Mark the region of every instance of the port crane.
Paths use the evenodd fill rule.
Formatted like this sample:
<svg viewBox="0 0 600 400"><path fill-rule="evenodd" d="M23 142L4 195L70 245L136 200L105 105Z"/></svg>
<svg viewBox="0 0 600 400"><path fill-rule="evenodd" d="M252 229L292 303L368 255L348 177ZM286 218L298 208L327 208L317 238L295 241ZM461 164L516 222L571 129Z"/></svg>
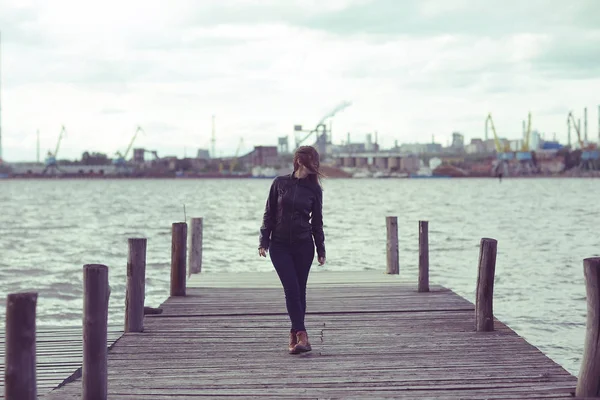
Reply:
<svg viewBox="0 0 600 400"><path fill-rule="evenodd" d="M229 160L229 174L233 173L234 168L237 166L239 155L240 150L241 152L241 148L243 145L243 137L239 139L238 145L234 157ZM219 173L223 173L224 169L224 163L222 158L219 164Z"/></svg>
<svg viewBox="0 0 600 400"><path fill-rule="evenodd" d="M510 147L508 143L501 143L498 137L492 117L491 113L488 114L485 120L485 128L487 133L488 127L491 127L494 139L494 142L497 154L497 163L495 167L495 171L499 174L508 175L509 170L508 167L508 161L513 159L514 154L511 151Z"/></svg>
<svg viewBox="0 0 600 400"><path fill-rule="evenodd" d="M527 129L524 133L523 143L522 144L520 150L515 153L516 158L520 163L520 170L523 170L528 173L532 172L534 168L533 161L533 157L530 148L531 124L531 111L528 114L528 120Z"/></svg>
<svg viewBox="0 0 600 400"><path fill-rule="evenodd" d="M595 144L589 143L584 143L581 137L580 126L575 120L572 111L568 115L567 120L567 124L570 130L571 124L573 126L577 136L577 140L581 151L581 156L580 169L595 169L595 162L600 159L600 152Z"/></svg>
<svg viewBox="0 0 600 400"><path fill-rule="evenodd" d="M60 172L58 165L57 158L61 143L63 138L66 134L66 130L64 125L62 125L61 128L56 146L54 152L48 151L47 156L45 160L45 167L42 174L46 174L49 171L56 172L56 171Z"/></svg>
<svg viewBox="0 0 600 400"><path fill-rule="evenodd" d="M121 168L126 167L126 159L139 133L145 133L142 128L138 126L129 144L124 153L119 152L118 150L115 154L117 157L113 160L113 164L118 168Z"/></svg>
<svg viewBox="0 0 600 400"><path fill-rule="evenodd" d="M527 152L530 156L530 150L529 146L531 130L531 112L529 112L528 115L528 120L527 129L525 133L523 142L521 148L520 152ZM526 157L528 156L523 156Z"/></svg>
<svg viewBox="0 0 600 400"><path fill-rule="evenodd" d="M241 137L236 150L235 155L233 159L230 163L230 167L229 170L230 174L233 173L234 170L238 163L239 154L243 145L244 142L243 137Z"/></svg>
<svg viewBox="0 0 600 400"><path fill-rule="evenodd" d="M327 133L328 131L325 123L327 120L335 116L337 113L342 111L353 104L348 101L344 101L339 104L332 110L320 119L315 128L309 131L303 130L301 125L296 125L293 129L297 132L303 132L307 133L303 138L299 139L297 137L295 138L296 144L296 149L299 147L314 134L315 136L315 144L326 144L331 141L330 137L327 137ZM320 153L325 149L319 149ZM332 133L330 129L328 133ZM321 133L318 131L321 130Z"/></svg>
<svg viewBox="0 0 600 400"><path fill-rule="evenodd" d="M485 122L486 130L487 131L489 125L491 127L498 159L503 160L509 160L513 159L513 154L508 143L501 143L498 137L492 117L491 113L489 113L486 118Z"/></svg>

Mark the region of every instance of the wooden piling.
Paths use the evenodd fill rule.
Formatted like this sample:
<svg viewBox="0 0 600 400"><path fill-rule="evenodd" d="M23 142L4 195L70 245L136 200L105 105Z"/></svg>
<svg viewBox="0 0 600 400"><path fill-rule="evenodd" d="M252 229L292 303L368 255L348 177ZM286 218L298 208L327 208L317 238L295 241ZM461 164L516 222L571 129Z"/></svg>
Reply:
<svg viewBox="0 0 600 400"><path fill-rule="evenodd" d="M105 265L89 264L84 266L84 310L83 333L83 355L82 378L83 400L107 400L107 328L108 306L110 292L108 278L108 269Z"/></svg>
<svg viewBox="0 0 600 400"><path fill-rule="evenodd" d="M387 265L386 274L399 274L399 260L398 237L398 231L397 216L386 216L387 240Z"/></svg>
<svg viewBox="0 0 600 400"><path fill-rule="evenodd" d="M203 217L197 218L191 218L191 235L190 240L189 259L188 261L189 265L189 276L193 275L191 274L201 273L202 263L202 254L203 232Z"/></svg>
<svg viewBox="0 0 600 400"><path fill-rule="evenodd" d="M478 275L476 291L476 305L475 309L476 331L494 331L493 301L493 292L495 273L495 269L497 249L497 240L489 238L482 238L480 244L480 250L478 270Z"/></svg>
<svg viewBox="0 0 600 400"><path fill-rule="evenodd" d="M36 371L36 308L38 294L34 292L9 294L7 297L6 312L5 363L4 399L9 400L37 400Z"/></svg>
<svg viewBox="0 0 600 400"><path fill-rule="evenodd" d="M186 296L186 264L187 230L187 223L183 222L184 223L172 223L172 238L171 261L171 279L170 296Z"/></svg>
<svg viewBox="0 0 600 400"><path fill-rule="evenodd" d="M584 273L586 284L587 312L586 333L583 356L576 388L576 397L587 398L593 398L600 397L600 257L584 258Z"/></svg>
<svg viewBox="0 0 600 400"><path fill-rule="evenodd" d="M428 221L419 221L419 271L418 288L418 292L429 292L429 257L428 234Z"/></svg>
<svg viewBox="0 0 600 400"><path fill-rule="evenodd" d="M145 277L146 261L147 239L143 238L131 238L128 242L129 251L128 255L127 270L126 300L125 319L125 323L124 332L143 332L145 292Z"/></svg>

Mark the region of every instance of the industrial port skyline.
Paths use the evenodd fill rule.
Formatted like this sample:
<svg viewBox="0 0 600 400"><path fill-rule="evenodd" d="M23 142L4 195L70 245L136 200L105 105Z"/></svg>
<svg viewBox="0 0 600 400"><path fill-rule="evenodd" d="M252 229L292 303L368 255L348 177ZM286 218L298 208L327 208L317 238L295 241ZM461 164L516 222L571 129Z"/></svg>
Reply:
<svg viewBox="0 0 600 400"><path fill-rule="evenodd" d="M566 116L572 109L580 119L584 106L592 113L600 86L597 70L597 24L589 19L596 8L594 1L583 0L574 5L548 0L552 5L541 9L527 2L506 6L494 5L483 7L477 2L392 2L384 0L341 1L335 6L308 7L307 2L235 2L235 8L213 0L199 3L183 2L176 7L131 0L125 5L111 1L103 6L62 2L53 5L5 0L0 18L2 33L2 63L1 123L4 158L8 161L35 160L37 129L40 133L41 153L54 149L62 124L68 132L61 151L65 158L77 158L85 150L112 154L125 149L138 124L147 132L137 144L167 155L190 156L199 148L210 148L211 115L217 115L217 149L224 155L233 155L242 137L247 150L259 144L271 144L286 133L293 142L293 125L312 126L342 98L353 102L352 107L334 118L333 141L340 144L350 131L353 140L363 140L366 133L378 131L380 145L386 149L398 143L430 142L432 135L444 146L453 131L461 132L467 140L483 136L483 119L491 111L499 136L514 140L520 137L520 123L531 110L535 129L566 144ZM493 24L475 23L482 20L499 21Z"/></svg>
<svg viewBox="0 0 600 400"><path fill-rule="evenodd" d="M207 146L201 147L186 146L178 151L168 151L174 147L167 147L167 152L160 148L151 148L164 156L183 158L194 157L201 152L207 152L210 158L228 158L240 156L249 152L256 146L277 146L277 139L286 138L292 146L308 138L315 133L303 133L295 132L289 135L282 135L268 143L248 143L242 139L237 142L226 145L219 148L216 142L216 116L212 115L211 133ZM581 118L574 117L570 112L567 119L568 125L562 130L567 131L563 135L541 133L529 126L530 131L537 136L537 140L544 139L550 141L554 141L577 148L578 142L576 134L579 130L579 137L586 142L600 141L600 106L598 106L598 115L597 136L593 131L593 126L588 120L587 107L583 111L583 127ZM397 140L390 146L382 146L380 132L366 132L361 135L346 133L343 136L339 134L331 137L345 137L346 140L331 141L335 145L347 145L349 140L356 143L363 143L368 135L375 138L376 142L382 150L400 147L413 149L423 145L432 143L449 147L452 141L452 133L441 135L432 135L429 141L401 143ZM79 159L84 152L104 153L109 158L117 158L127 152L130 157L133 147L149 148L143 144L146 133L142 127L138 126L130 138L129 144L125 143L119 148L114 144L114 151L105 152L103 149L83 148L78 151L71 147L68 153L71 157L60 154L59 159L70 160ZM49 146L42 146L38 130L36 137L36 146L30 150L30 156L25 158L11 160L10 154L3 160L7 162L42 162L50 153L54 155L61 146L69 148L68 141L65 146L65 140L68 135L64 125L57 136L54 150ZM351 106L351 102L342 102L319 120L318 124L329 124L330 129L336 114ZM522 131L512 137L508 137L498 134L496 138L515 143L523 140L525 131L525 120L522 120ZM492 139L494 134L487 121L491 118L491 114L486 118L484 132L477 137L472 137L471 141L479 139L485 140ZM461 133L466 141L467 136ZM303 125L295 125L301 129ZM565 139L559 140L564 135ZM491 126L495 129L492 121ZM413 153L418 154L418 150Z"/></svg>

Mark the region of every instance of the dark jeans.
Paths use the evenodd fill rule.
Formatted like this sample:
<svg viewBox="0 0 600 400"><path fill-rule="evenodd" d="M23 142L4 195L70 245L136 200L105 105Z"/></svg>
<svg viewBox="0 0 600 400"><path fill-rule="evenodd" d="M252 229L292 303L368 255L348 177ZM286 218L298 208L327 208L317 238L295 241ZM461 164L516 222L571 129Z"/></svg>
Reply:
<svg viewBox="0 0 600 400"><path fill-rule="evenodd" d="M306 310L306 287L309 273L315 254L315 247L312 238L308 240L291 244L275 242L271 242L269 252L271 260L283 286L288 314L291 319L291 331L305 331L304 319Z"/></svg>

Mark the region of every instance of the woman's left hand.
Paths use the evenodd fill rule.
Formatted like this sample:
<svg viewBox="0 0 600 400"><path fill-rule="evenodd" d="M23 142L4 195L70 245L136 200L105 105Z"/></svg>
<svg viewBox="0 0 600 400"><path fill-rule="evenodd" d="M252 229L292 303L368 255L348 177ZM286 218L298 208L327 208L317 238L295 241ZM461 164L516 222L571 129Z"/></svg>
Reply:
<svg viewBox="0 0 600 400"><path fill-rule="evenodd" d="M318 261L320 266L324 265L326 260L326 258L324 257L318 257Z"/></svg>

